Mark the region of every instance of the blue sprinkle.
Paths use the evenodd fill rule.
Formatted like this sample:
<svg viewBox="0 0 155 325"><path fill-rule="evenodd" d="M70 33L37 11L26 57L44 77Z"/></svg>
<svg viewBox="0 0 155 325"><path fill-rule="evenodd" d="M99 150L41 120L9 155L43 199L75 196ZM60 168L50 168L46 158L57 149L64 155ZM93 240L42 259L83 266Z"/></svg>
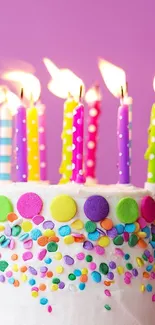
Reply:
<svg viewBox="0 0 155 325"><path fill-rule="evenodd" d="M129 260L130 259L130 255L129 254L125 254L124 257L125 260Z"/></svg>
<svg viewBox="0 0 155 325"><path fill-rule="evenodd" d="M52 260L51 258L47 258L43 261L47 264L51 264Z"/></svg>
<svg viewBox="0 0 155 325"><path fill-rule="evenodd" d="M81 291L85 289L85 283L80 283L79 286L79 288Z"/></svg>
<svg viewBox="0 0 155 325"><path fill-rule="evenodd" d="M94 281L98 283L101 282L101 274L99 272L95 271L94 270L91 274L91 276L93 280Z"/></svg>
<svg viewBox="0 0 155 325"><path fill-rule="evenodd" d="M144 231L147 235L146 238L149 238L151 233L151 231L149 227L147 226L143 228L142 231L143 233Z"/></svg>
<svg viewBox="0 0 155 325"><path fill-rule="evenodd" d="M31 233L31 237L35 242L41 235L42 237L42 232L38 229L36 228L32 230Z"/></svg>
<svg viewBox="0 0 155 325"><path fill-rule="evenodd" d="M125 227L125 232L131 233L135 231L136 227L135 224L131 223L132 224L126 224Z"/></svg>
<svg viewBox="0 0 155 325"><path fill-rule="evenodd" d="M117 231L118 234L122 234L124 231L124 227L125 229L124 225L120 224L117 224L115 227Z"/></svg>
<svg viewBox="0 0 155 325"><path fill-rule="evenodd" d="M29 234L27 233L20 235L19 240L22 241L23 241L29 237Z"/></svg>
<svg viewBox="0 0 155 325"><path fill-rule="evenodd" d="M6 239L6 240L2 242L1 247L5 248L6 246L7 248L10 243L10 239Z"/></svg>
<svg viewBox="0 0 155 325"><path fill-rule="evenodd" d="M48 303L48 299L46 298L41 298L40 301L41 306L42 305L46 305Z"/></svg>
<svg viewBox="0 0 155 325"><path fill-rule="evenodd" d="M14 284L15 280L14 278L9 278L8 281L8 283L13 284Z"/></svg>
<svg viewBox="0 0 155 325"><path fill-rule="evenodd" d="M100 234L97 230L93 232L88 234L89 241L90 240L95 241L99 239L100 235Z"/></svg>
<svg viewBox="0 0 155 325"><path fill-rule="evenodd" d="M60 227L58 230L60 236L64 237L70 234L71 232L71 228L67 225Z"/></svg>
<svg viewBox="0 0 155 325"><path fill-rule="evenodd" d="M152 290L153 288L151 284L147 284L146 289L148 292L152 292Z"/></svg>
<svg viewBox="0 0 155 325"><path fill-rule="evenodd" d="M74 273L74 275L78 277L79 276L81 276L81 271L79 269L75 269L73 273Z"/></svg>
<svg viewBox="0 0 155 325"><path fill-rule="evenodd" d="M32 286L36 284L36 283L35 279L30 279L29 282L30 285Z"/></svg>
<svg viewBox="0 0 155 325"><path fill-rule="evenodd" d="M153 268L153 265L149 265L146 267L146 271L150 272Z"/></svg>
<svg viewBox="0 0 155 325"><path fill-rule="evenodd" d="M149 242L153 249L155 249L155 242L151 241Z"/></svg>

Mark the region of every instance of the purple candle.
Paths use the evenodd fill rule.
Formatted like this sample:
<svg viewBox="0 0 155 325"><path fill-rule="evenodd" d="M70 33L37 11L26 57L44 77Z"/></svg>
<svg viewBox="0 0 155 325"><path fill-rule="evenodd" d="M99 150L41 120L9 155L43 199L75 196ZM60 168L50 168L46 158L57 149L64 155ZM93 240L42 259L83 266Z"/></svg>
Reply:
<svg viewBox="0 0 155 325"><path fill-rule="evenodd" d="M27 182L28 165L27 164L27 144L26 125L26 110L22 103L21 102L21 106L17 109L17 112L15 116L15 122L16 142L16 181L21 182ZM23 96L23 92L21 95L21 100Z"/></svg>
<svg viewBox="0 0 155 325"><path fill-rule="evenodd" d="M43 105L39 100L36 106L37 106L38 111L39 115L38 115L39 133L39 146L40 164L40 180L45 181L47 180L47 174L46 157L46 141L45 124L45 105Z"/></svg>
<svg viewBox="0 0 155 325"><path fill-rule="evenodd" d="M130 182L130 175L129 171L130 167L129 150L129 127L128 129L129 123L129 117L128 106L123 104L119 107L118 112L118 120L117 127L118 147L118 155L119 153L118 162L119 182L121 184L129 184Z"/></svg>

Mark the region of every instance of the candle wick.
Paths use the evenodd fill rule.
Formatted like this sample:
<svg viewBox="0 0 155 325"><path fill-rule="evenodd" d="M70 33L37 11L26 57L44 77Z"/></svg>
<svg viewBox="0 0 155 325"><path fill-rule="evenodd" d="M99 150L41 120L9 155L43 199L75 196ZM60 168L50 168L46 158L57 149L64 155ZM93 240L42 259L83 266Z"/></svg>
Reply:
<svg viewBox="0 0 155 325"><path fill-rule="evenodd" d="M81 84L80 89L79 100L81 101L82 94L83 86Z"/></svg>
<svg viewBox="0 0 155 325"><path fill-rule="evenodd" d="M126 82L126 94L128 97L128 82Z"/></svg>
<svg viewBox="0 0 155 325"><path fill-rule="evenodd" d="M24 89L22 88L21 87L21 92L20 97L22 101L23 99L24 93Z"/></svg>

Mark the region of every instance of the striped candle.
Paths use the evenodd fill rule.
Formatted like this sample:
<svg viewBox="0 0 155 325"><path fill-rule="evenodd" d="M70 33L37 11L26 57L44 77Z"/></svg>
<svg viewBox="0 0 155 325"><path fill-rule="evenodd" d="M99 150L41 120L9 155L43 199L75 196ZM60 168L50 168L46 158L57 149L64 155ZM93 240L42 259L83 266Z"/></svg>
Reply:
<svg viewBox="0 0 155 325"><path fill-rule="evenodd" d="M10 181L11 179L11 166L12 146L12 116L7 102L1 107L0 112L0 181Z"/></svg>

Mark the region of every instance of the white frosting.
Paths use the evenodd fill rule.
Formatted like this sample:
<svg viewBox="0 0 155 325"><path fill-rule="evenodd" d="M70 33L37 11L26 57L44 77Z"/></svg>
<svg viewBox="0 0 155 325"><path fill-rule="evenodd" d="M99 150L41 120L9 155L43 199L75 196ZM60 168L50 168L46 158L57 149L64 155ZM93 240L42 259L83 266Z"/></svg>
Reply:
<svg viewBox="0 0 155 325"><path fill-rule="evenodd" d="M105 275L102 278L102 283L97 283L93 282L90 275L84 291L78 290L79 278L72 282L67 279L69 273L71 273L76 269L81 269L89 264L85 261L78 261L72 266L68 266L64 264L63 259L60 262L54 259L54 253L48 253L47 256L52 257L53 263L48 266L54 273L54 277L58 277L67 284L64 290L53 291L49 290L46 293L42 292L37 299L31 297L31 286L27 283L22 283L18 289L9 284L0 284L0 304L1 310L0 317L2 324L9 325L87 325L154 325L155 313L155 306L151 299L152 294L147 292L141 293L139 289L142 282L142 274L146 268L138 268L139 274L137 278L133 279L130 285L125 285L122 277L115 272L115 284L109 287L103 286L103 281L107 279ZM88 220L84 214L83 207L85 199L91 195L98 194L103 196L107 199L110 206L110 212L108 217L112 219L115 224L120 223L116 216L115 211L116 205L120 199L126 196L133 197L138 203L142 197L151 194L146 190L137 188L133 186L114 185L106 186L87 186L74 184L62 185L50 185L26 183L27 184L10 184L0 188L0 195L5 195L9 197L15 207L18 200L21 195L27 192L33 192L38 194L42 199L44 204L42 214L47 220L51 219L49 208L51 202L53 198L60 194L67 194L73 197L77 203L78 211L75 217L69 222L64 224L71 224L76 218L81 219L84 223ZM135 259L142 254L138 247L130 248L127 243L123 244L120 248L129 253L131 257L129 261L123 260L115 254L115 247L112 242L106 249L105 255L101 256L97 255L94 251L87 251L82 248L82 244L76 243L69 245L65 245L62 238L59 243L59 251L64 255L68 255L75 256L79 252L83 251L86 255L91 254L98 267L102 261L108 264L112 259L118 265L124 265L128 262L135 264ZM8 259L11 254L16 253L20 256L23 252L23 247L20 242L14 252L7 249L1 250L3 259ZM50 314L46 312L47 307L39 304L39 297L47 297L54 311ZM36 269L45 264L37 260L28 261L27 263L20 261L11 263L21 265L26 264L35 267ZM59 264L64 266L64 273L60 274L56 274L55 269ZM41 282L40 277L36 276L38 283L45 282L50 288L51 279L44 278ZM34 244L32 251L36 257L38 252L42 248ZM64 223L54 222L56 227L54 229L58 235L58 229ZM111 293L111 297L107 297L104 293L104 289L109 289ZM105 303L111 305L111 310L107 311L104 307ZM21 275L19 271L15 277L20 280ZM155 285L153 280L152 283L153 287L155 292ZM79 233L86 233L84 229ZM144 284L148 284L147 279Z"/></svg>

